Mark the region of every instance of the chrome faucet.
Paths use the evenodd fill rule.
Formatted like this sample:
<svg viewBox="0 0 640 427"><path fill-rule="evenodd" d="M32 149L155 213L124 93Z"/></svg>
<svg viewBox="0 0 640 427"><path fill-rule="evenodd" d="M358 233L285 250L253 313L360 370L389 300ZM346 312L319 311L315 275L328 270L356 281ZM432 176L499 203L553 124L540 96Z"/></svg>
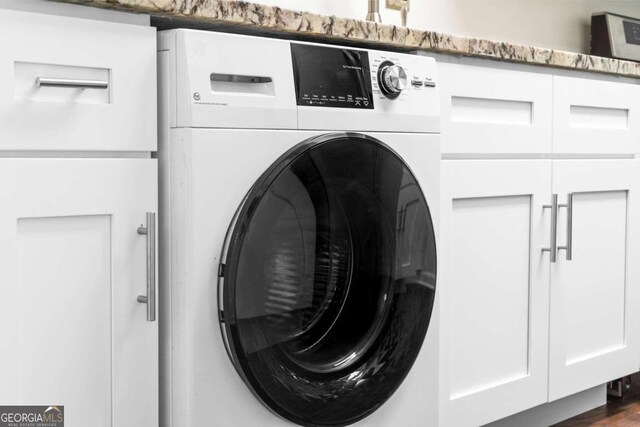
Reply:
<svg viewBox="0 0 640 427"><path fill-rule="evenodd" d="M380 13L379 12L379 0L368 0L368 12L366 18L367 21L370 21L380 23L382 22Z"/></svg>
<svg viewBox="0 0 640 427"><path fill-rule="evenodd" d="M407 26L407 21L409 9L410 0L404 0L400 10L401 18L401 24L402 28Z"/></svg>

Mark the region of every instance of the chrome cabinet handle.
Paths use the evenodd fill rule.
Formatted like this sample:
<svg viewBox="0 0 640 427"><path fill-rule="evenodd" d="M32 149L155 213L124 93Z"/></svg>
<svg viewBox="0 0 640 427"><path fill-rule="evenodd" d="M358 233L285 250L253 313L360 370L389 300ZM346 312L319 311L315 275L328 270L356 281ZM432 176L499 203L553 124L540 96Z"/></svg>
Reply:
<svg viewBox="0 0 640 427"><path fill-rule="evenodd" d="M62 87L67 88L90 89L108 89L109 85L109 81L93 80L69 79L53 78L37 77L35 80L36 87Z"/></svg>
<svg viewBox="0 0 640 427"><path fill-rule="evenodd" d="M566 246L558 246L557 250L566 250L566 260L572 260L572 228L573 206L573 193L568 193L567 198L567 203L565 204L559 205L559 207L566 207L567 209L566 237Z"/></svg>
<svg viewBox="0 0 640 427"><path fill-rule="evenodd" d="M550 263L556 263L557 245L556 237L557 233L557 224L558 202L558 195L553 193L552 198L552 204L550 205L547 204L543 205L543 209L551 209L551 215L550 238L550 247L542 248L542 252L550 252Z"/></svg>
<svg viewBox="0 0 640 427"><path fill-rule="evenodd" d="M141 295L137 297L137 302L147 304L147 321L152 322L156 320L156 259L155 255L156 251L156 214L151 212L146 212L146 218L147 222L146 227L142 226L138 227L137 232L140 235L146 235L146 258L147 280L147 295Z"/></svg>

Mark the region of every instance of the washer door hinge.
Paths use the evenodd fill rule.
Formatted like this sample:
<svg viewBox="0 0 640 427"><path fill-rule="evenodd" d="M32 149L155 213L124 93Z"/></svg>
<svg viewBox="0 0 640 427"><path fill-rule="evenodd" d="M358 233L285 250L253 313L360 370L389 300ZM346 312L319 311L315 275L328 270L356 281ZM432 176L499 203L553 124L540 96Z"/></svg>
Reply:
<svg viewBox="0 0 640 427"><path fill-rule="evenodd" d="M225 265L224 263L220 263L218 269L218 277L224 277L225 271Z"/></svg>

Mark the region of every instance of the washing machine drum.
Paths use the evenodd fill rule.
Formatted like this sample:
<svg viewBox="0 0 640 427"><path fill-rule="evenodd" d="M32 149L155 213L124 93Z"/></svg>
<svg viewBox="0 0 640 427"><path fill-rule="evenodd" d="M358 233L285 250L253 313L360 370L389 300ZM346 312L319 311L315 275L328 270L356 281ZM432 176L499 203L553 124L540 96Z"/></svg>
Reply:
<svg viewBox="0 0 640 427"><path fill-rule="evenodd" d="M366 135L345 133L319 136L303 142L286 153L267 170L251 189L228 232L219 287L219 303L221 326L229 354L238 372L252 392L269 408L281 416L300 425L321 426L347 425L365 417L382 405L403 381L416 359L428 329L435 294L436 272L436 251L433 227L427 203L415 177L399 156L383 143Z"/></svg>

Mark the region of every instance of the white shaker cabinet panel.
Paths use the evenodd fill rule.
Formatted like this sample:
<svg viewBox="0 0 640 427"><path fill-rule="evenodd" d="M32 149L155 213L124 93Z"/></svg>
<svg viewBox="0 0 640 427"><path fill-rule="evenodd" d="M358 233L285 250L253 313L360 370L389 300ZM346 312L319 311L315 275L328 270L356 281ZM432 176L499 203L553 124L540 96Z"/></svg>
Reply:
<svg viewBox="0 0 640 427"><path fill-rule="evenodd" d="M640 153L640 85L560 76L554 76L553 107L554 112L553 129L553 151L557 153Z"/></svg>
<svg viewBox="0 0 640 427"><path fill-rule="evenodd" d="M459 64L439 63L440 91L442 102L442 113L443 153L542 153L551 151L552 105L552 76L541 74Z"/></svg>
<svg viewBox="0 0 640 427"><path fill-rule="evenodd" d="M551 401L607 382L637 371L640 357L640 264L637 260L640 256L640 162L633 160L567 160L553 162L553 192L558 195L560 205L558 217L557 260L551 267L550 300L550 362L549 391Z"/></svg>
<svg viewBox="0 0 640 427"><path fill-rule="evenodd" d="M155 29L149 27L9 10L0 10L0 150L119 151L155 151L157 146L156 49Z"/></svg>
<svg viewBox="0 0 640 427"><path fill-rule="evenodd" d="M0 316L0 405L65 405L66 424L70 427L97 426L158 426L158 323L147 321L147 304L136 301L139 295L147 296L150 274L154 264L148 257L154 233L138 234L138 226L146 227L147 212L157 212L157 168L155 159L0 159Z"/></svg>
<svg viewBox="0 0 640 427"><path fill-rule="evenodd" d="M461 161L443 161L442 234L440 250L441 268L439 273L441 306L441 381L442 425L459 427L482 425L546 402L547 398L549 253L540 250L549 244L550 211L542 207L549 202L551 183L551 161Z"/></svg>

